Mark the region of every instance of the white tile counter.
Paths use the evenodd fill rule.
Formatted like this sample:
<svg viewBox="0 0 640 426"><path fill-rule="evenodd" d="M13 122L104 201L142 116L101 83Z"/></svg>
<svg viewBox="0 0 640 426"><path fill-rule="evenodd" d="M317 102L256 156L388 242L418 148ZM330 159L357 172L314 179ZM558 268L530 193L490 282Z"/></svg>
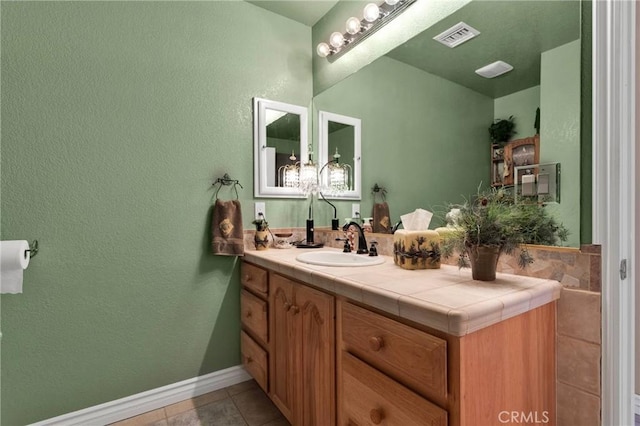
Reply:
<svg viewBox="0 0 640 426"><path fill-rule="evenodd" d="M472 281L471 270L442 264L441 269L405 270L395 265L392 257L384 256L385 262L379 265L360 267L330 267L307 264L295 260L296 256L308 250L292 248L292 249L245 250L244 260L298 280L334 294L339 295L429 327L457 336L463 336L506 319L526 312L556 300L560 297L561 285L558 281L498 273L495 282ZM309 250L342 251L338 249L323 248Z"/></svg>

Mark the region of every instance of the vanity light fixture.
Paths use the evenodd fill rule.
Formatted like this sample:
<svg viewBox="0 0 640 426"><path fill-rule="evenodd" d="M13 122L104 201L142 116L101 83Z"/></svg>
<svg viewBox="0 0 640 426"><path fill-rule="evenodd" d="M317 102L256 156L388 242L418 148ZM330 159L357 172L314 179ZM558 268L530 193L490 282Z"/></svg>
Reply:
<svg viewBox="0 0 640 426"><path fill-rule="evenodd" d="M347 164L343 164L339 162L340 155L337 148L332 160L326 163L319 170L316 163L313 163L311 147L309 147L309 157L308 162L301 165L298 163L292 165L291 177L297 176L297 186L310 198L309 209L309 217L307 221L307 241L313 242L313 195L319 194L321 198L333 208L334 212L334 216L332 220L332 229L337 231L339 223L337 216L337 210L335 206L325 198L324 192L335 196L351 189L351 185L353 180L351 166ZM326 186L320 184L320 176L326 168L329 174L329 184ZM282 166L283 170L285 185L287 187L287 181L286 174L289 166Z"/></svg>
<svg viewBox="0 0 640 426"><path fill-rule="evenodd" d="M316 50L317 54L321 57L326 57L329 62L333 62L353 47L381 28L418 0L385 0L382 4L371 3L367 4L363 11L363 18L351 17L346 21L346 31L343 33L337 31L332 33L329 39L329 43L323 42L319 43Z"/></svg>
<svg viewBox="0 0 640 426"><path fill-rule="evenodd" d="M308 162L304 163L300 166L298 186L307 196L316 192L318 188L318 170L317 166L313 161L313 153L310 145L309 147L309 153Z"/></svg>
<svg viewBox="0 0 640 426"><path fill-rule="evenodd" d="M290 164L284 165L278 168L278 186L281 187L294 188L298 187L299 181L299 177L300 163L295 161L297 160L295 154L293 150L289 159L293 162Z"/></svg>
<svg viewBox="0 0 640 426"><path fill-rule="evenodd" d="M329 177L328 189L327 187L326 190L330 195L338 195L350 189L351 189L352 175L352 170L350 165L345 163L340 163L339 160L341 156L338 151L337 147L332 160L326 163L320 171L319 176L326 167L328 171Z"/></svg>

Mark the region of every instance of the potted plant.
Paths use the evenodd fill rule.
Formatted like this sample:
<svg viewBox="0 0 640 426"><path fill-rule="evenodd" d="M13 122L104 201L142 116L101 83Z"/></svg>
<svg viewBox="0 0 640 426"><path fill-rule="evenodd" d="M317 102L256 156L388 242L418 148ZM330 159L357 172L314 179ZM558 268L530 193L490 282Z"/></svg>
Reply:
<svg viewBox="0 0 640 426"><path fill-rule="evenodd" d="M495 189L485 192L479 192L475 198L458 207L459 211L456 216L456 223L443 239L442 248L442 257L450 257L455 252L460 253L459 266L464 267L471 265L473 279L485 281L494 281L499 256L503 253L512 254L519 248L518 261L519 267L524 268L534 261L527 249L526 244L555 245L560 241L566 241L568 234L567 229L553 217L549 215L544 206L536 202L514 205L513 198L504 191L504 189Z"/></svg>
<svg viewBox="0 0 640 426"><path fill-rule="evenodd" d="M507 119L497 119L492 123L488 129L489 133L492 143L495 143L503 147L510 139L515 133L516 135L515 128L514 118L515 117L511 116Z"/></svg>
<svg viewBox="0 0 640 426"><path fill-rule="evenodd" d="M251 222L256 226L256 231L254 237L254 243L256 250L263 250L267 249L269 244L268 233L269 233L268 222L263 218L259 219L256 219Z"/></svg>

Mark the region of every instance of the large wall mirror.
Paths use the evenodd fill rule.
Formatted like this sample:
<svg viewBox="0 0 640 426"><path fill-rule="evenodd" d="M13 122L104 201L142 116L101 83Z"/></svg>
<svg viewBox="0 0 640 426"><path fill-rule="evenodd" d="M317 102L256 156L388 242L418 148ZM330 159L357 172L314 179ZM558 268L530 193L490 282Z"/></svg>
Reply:
<svg viewBox="0 0 640 426"><path fill-rule="evenodd" d="M254 197L292 198L304 198L304 194L297 186L297 178L294 173L286 173L295 169L296 164L308 158L308 111L306 107L258 98L253 98L254 122Z"/></svg>
<svg viewBox="0 0 640 426"><path fill-rule="evenodd" d="M461 203L477 192L478 185L489 188L491 175L491 143L488 130L494 119L514 116L517 130L514 140L536 135L536 109L540 108L540 161L562 163L562 203L548 208L570 229L568 246L580 245L581 219L581 148L590 145L590 133L581 134L581 122L590 117L591 111L583 108L591 93L580 93L583 87L590 87L590 73L583 65L590 48L582 47L582 40L590 41L590 24L581 20L585 5L580 1L506 1L474 0L393 50L315 96L313 102L314 109L333 112L362 119L362 193L361 210L365 216L372 210L373 198L368 192L376 183L385 187L392 221L420 207L439 213L449 203ZM451 49L433 39L462 21L479 31L479 35ZM474 71L500 59L515 67L509 73L490 79L479 76ZM349 205L345 203L342 211L348 213ZM431 226L438 226L435 216Z"/></svg>
<svg viewBox="0 0 640 426"><path fill-rule="evenodd" d="M361 200L361 119L324 111L320 111L318 115L319 119L319 161L321 165L327 164L320 176L323 187L330 188L324 196L331 199Z"/></svg>

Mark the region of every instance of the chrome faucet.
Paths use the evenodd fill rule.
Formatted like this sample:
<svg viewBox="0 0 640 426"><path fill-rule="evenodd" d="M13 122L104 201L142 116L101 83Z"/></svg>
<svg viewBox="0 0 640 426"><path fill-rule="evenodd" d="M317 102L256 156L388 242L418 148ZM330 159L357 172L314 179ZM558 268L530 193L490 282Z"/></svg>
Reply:
<svg viewBox="0 0 640 426"><path fill-rule="evenodd" d="M353 221L346 223L343 227L343 231L347 232L349 228L352 224L357 228L358 232L358 247L356 253L359 254L366 254L369 252L367 246L366 238L365 238L363 229L357 222Z"/></svg>

